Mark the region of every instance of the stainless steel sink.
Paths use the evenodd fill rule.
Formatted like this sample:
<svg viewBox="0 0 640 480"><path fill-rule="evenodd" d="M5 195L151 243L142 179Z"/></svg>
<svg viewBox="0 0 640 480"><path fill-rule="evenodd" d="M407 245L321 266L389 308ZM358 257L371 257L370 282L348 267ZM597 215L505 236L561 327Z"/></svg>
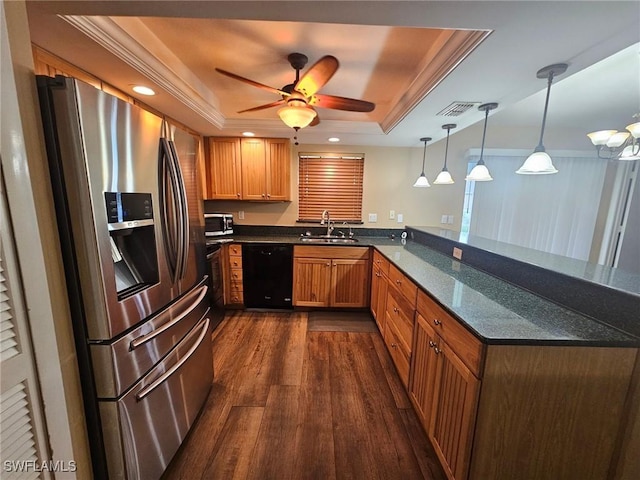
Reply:
<svg viewBox="0 0 640 480"><path fill-rule="evenodd" d="M301 242L318 243L357 243L358 239L354 238L334 236L326 236L304 236L300 237Z"/></svg>

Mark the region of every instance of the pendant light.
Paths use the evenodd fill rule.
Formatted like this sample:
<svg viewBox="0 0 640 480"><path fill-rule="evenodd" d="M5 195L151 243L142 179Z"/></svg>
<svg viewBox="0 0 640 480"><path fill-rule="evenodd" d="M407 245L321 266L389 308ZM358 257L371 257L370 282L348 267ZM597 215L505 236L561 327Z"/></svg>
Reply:
<svg viewBox="0 0 640 480"><path fill-rule="evenodd" d="M454 181L449 172L447 168L447 161L448 149L450 130L456 128L457 124L446 124L441 127L447 130L447 134L445 152L444 165L442 170L435 179L433 183L436 184L453 184Z"/></svg>
<svg viewBox="0 0 640 480"><path fill-rule="evenodd" d="M422 169L420 176L417 179L413 186L414 187L430 187L430 185L424 171L426 155L427 142L433 139L430 137L424 137L419 139L424 143Z"/></svg>
<svg viewBox="0 0 640 480"><path fill-rule="evenodd" d="M537 72L537 78L542 79L547 78L548 84L539 143L532 154L528 157L520 168L515 172L519 174L553 174L559 172L552 164L551 157L547 154L543 145L543 137L549 100L551 86L554 76L564 73L569 65L561 63L547 66L541 69Z"/></svg>
<svg viewBox="0 0 640 480"><path fill-rule="evenodd" d="M484 163L483 156L488 118L489 111L498 107L498 103L486 103L478 107L479 110L485 112L485 117L481 148L480 157L477 163L465 179L467 181L492 181L493 179L490 174L488 169Z"/></svg>

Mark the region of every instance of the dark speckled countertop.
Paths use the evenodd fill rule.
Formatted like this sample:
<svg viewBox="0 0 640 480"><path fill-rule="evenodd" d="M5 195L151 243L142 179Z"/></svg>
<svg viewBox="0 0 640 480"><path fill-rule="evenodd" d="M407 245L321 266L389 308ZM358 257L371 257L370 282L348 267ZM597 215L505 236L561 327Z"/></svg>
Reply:
<svg viewBox="0 0 640 480"><path fill-rule="evenodd" d="M442 254L430 248L411 241L403 242L398 239L375 237L360 237L359 242L352 244L328 244L332 246L373 246L383 255L464 324L469 330L486 343L491 344L566 345L640 347L640 340L583 315L577 313ZM300 245L326 245L315 243L303 243L298 236L253 236L234 236L234 241L240 243L286 243Z"/></svg>

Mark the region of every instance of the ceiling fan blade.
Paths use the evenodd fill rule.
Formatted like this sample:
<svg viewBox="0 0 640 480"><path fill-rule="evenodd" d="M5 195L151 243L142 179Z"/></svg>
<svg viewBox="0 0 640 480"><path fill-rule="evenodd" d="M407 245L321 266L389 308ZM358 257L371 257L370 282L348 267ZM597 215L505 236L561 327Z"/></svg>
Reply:
<svg viewBox="0 0 640 480"><path fill-rule="evenodd" d="M305 96L310 97L320 90L330 79L338 69L339 63L335 57L328 55L323 57L308 69L296 84L294 88Z"/></svg>
<svg viewBox="0 0 640 480"><path fill-rule="evenodd" d="M282 99L271 103L262 105L247 109L236 112L238 113L243 113L248 112L257 111L285 104L286 103L284 99Z"/></svg>
<svg viewBox="0 0 640 480"><path fill-rule="evenodd" d="M290 94L284 91L268 86L252 80L224 70L217 68L215 69L217 72L229 77L270 92L273 93L286 96L289 96Z"/></svg>
<svg viewBox="0 0 640 480"><path fill-rule="evenodd" d="M349 111L360 112L372 112L375 108L375 104L367 101L331 95L314 94L309 101L309 104L317 107Z"/></svg>
<svg viewBox="0 0 640 480"><path fill-rule="evenodd" d="M309 125L309 127L313 127L318 125L320 122L319 114L318 116L317 113L315 117Z"/></svg>

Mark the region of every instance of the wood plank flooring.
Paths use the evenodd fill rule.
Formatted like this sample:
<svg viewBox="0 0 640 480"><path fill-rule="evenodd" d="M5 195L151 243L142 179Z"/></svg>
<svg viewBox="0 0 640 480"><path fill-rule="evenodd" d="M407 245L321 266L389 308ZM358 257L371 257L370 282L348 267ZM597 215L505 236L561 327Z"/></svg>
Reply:
<svg viewBox="0 0 640 480"><path fill-rule="evenodd" d="M445 476L411 406L379 333L307 331L308 314L304 312L287 313L271 312L236 312L229 314L214 333L214 386L197 422L165 473L162 479L259 479L263 480L334 479L417 479L444 480Z"/></svg>

